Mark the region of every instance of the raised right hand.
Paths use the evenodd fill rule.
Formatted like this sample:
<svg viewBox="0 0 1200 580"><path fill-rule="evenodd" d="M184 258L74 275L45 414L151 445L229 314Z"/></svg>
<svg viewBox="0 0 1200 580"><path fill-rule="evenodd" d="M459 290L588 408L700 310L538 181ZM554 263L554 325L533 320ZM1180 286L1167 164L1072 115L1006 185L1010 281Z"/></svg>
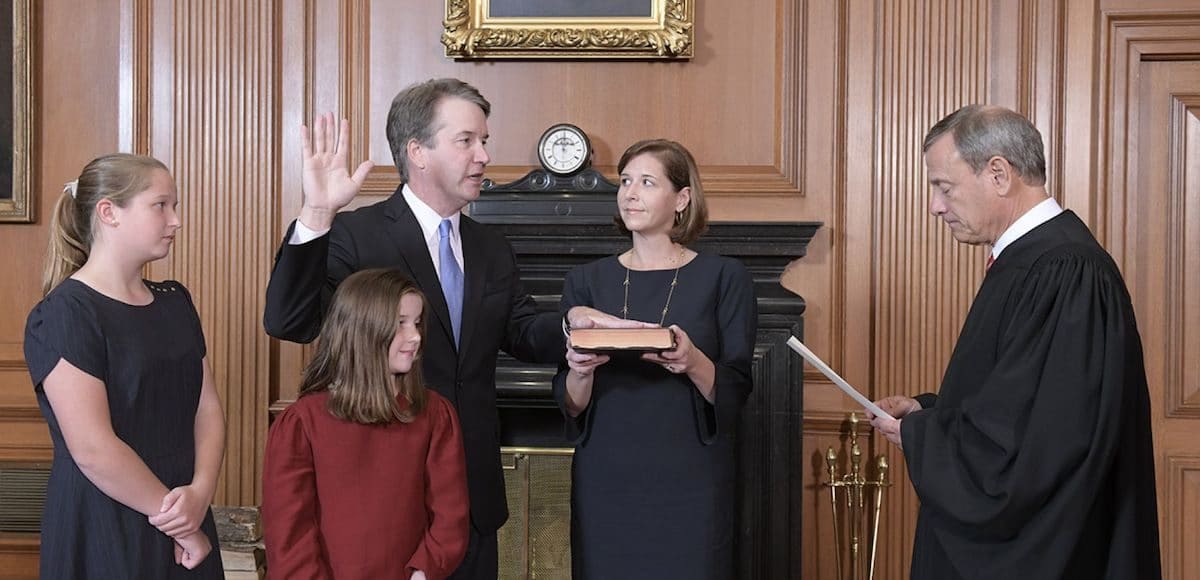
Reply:
<svg viewBox="0 0 1200 580"><path fill-rule="evenodd" d="M349 204L358 193L373 165L369 160L361 163L351 176L349 172L347 151L350 135L349 121L341 119L340 129L336 127L334 113L330 112L315 119L312 131L302 126L303 202L300 219L309 229L322 230L329 228L337 211Z"/></svg>

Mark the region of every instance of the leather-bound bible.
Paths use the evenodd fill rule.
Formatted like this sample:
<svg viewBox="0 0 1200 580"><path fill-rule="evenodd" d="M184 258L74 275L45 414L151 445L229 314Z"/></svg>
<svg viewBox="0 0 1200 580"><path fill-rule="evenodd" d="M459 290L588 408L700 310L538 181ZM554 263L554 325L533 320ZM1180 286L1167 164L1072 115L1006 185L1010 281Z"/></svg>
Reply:
<svg viewBox="0 0 1200 580"><path fill-rule="evenodd" d="M631 329L586 328L582 329L573 329L570 333L570 347L578 352L592 353L618 351L645 352L659 352L674 349L676 345L673 333L669 328L635 328Z"/></svg>

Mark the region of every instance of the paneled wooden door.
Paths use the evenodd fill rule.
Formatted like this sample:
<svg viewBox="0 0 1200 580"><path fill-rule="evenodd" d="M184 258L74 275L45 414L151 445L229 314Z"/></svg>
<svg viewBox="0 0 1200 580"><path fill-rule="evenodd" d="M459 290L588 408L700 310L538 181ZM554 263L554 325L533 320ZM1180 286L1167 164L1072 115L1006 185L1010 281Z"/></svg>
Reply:
<svg viewBox="0 0 1200 580"><path fill-rule="evenodd" d="M1109 208L1113 238L1119 251L1114 253L1123 270L1134 301L1144 345L1152 403L1164 576L1174 580L1196 578L1200 565L1200 311L1200 60L1175 60L1179 55L1144 58L1131 65L1128 127L1124 146L1112 150L1125 152L1124 194L1114 197L1120 202Z"/></svg>

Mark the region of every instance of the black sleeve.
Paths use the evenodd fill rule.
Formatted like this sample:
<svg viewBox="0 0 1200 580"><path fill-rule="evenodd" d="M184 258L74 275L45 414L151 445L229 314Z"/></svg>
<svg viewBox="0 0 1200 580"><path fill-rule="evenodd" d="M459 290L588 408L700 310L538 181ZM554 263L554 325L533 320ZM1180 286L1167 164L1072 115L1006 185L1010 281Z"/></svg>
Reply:
<svg viewBox="0 0 1200 580"><path fill-rule="evenodd" d="M933 393L923 393L914 397L915 400L921 405L922 409L931 409L935 407L937 403L937 395Z"/></svg>
<svg viewBox="0 0 1200 580"><path fill-rule="evenodd" d="M272 337L299 343L309 343L319 334L323 318L338 284L356 270L357 263L348 231L336 218L330 232L304 244L294 245L289 243L295 224L295 220L287 231L277 253L267 288L263 322L266 332Z"/></svg>
<svg viewBox="0 0 1200 580"><path fill-rule="evenodd" d="M693 388L693 397L702 441L707 444L715 441L719 434L732 428L753 386L752 365L757 329L757 305L751 276L742 263L733 259L725 259L720 277L720 289L716 314L720 335L720 352L714 362L714 400L711 405Z"/></svg>
<svg viewBox="0 0 1200 580"><path fill-rule="evenodd" d="M557 363L562 361L565 353L566 344L561 328L561 316L553 312L538 312L536 303L525 289L516 266L516 260L511 247L505 242L513 272L511 279L511 303L505 338L504 350L513 357L526 362L543 363Z"/></svg>
<svg viewBox="0 0 1200 580"><path fill-rule="evenodd" d="M901 423L903 449L911 479L923 507L931 509L945 521L980 537L1010 539L1056 497L1094 498L1116 451L1126 390L1128 351L1141 348L1129 302L1120 279L1097 260L1063 255L1038 265L1014 296L1010 313L1004 314L995 367L959 406L938 406L910 414Z"/></svg>
<svg viewBox="0 0 1200 580"><path fill-rule="evenodd" d="M30 312L27 320L24 344L25 358L33 384L38 388L59 362L63 359L84 372L107 383L107 346L98 317L80 297L60 289L52 292Z"/></svg>
<svg viewBox="0 0 1200 580"><path fill-rule="evenodd" d="M201 359L207 355L207 350L203 327L200 317L190 292L184 285L176 281L163 282L172 285L183 295L187 304L188 312L188 322L196 338L200 353Z"/></svg>

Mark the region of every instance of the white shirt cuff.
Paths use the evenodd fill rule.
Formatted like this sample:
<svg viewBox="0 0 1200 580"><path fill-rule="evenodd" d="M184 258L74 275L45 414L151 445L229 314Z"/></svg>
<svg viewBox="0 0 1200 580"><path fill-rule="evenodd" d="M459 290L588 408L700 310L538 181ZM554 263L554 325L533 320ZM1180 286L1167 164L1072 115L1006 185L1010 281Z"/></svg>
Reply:
<svg viewBox="0 0 1200 580"><path fill-rule="evenodd" d="M302 220L296 219L292 235L288 241L289 245L301 245L327 234L331 230L327 229L318 231L310 228L303 224Z"/></svg>

